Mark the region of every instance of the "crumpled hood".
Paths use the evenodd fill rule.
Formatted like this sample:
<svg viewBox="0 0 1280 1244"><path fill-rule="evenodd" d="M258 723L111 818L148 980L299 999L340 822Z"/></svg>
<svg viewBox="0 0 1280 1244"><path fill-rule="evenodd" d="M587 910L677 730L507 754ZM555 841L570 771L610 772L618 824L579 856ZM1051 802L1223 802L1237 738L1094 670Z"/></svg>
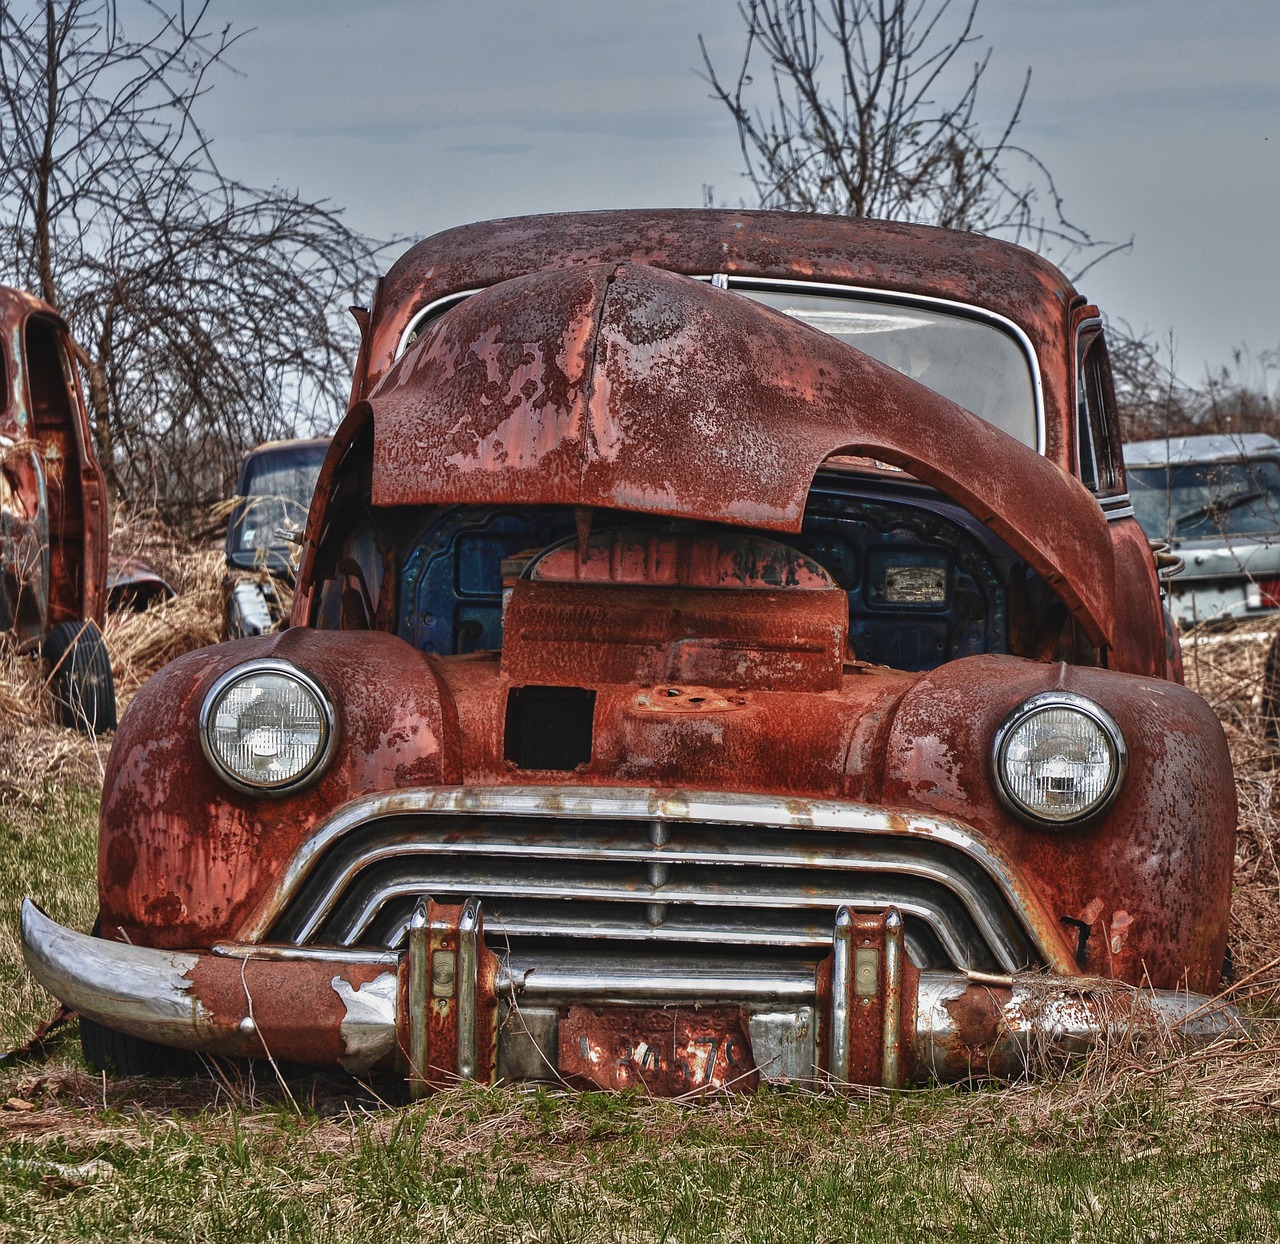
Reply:
<svg viewBox="0 0 1280 1244"><path fill-rule="evenodd" d="M839 341L730 291L644 265L608 264L547 271L511 280L474 295L435 321L350 417L374 419L373 503L378 506L495 503L598 506L797 532L814 474L835 453L864 455L893 463L952 498L990 528L1052 585L1096 644L1107 644L1114 607L1113 553L1104 518L1088 490L1032 450L954 403Z"/></svg>

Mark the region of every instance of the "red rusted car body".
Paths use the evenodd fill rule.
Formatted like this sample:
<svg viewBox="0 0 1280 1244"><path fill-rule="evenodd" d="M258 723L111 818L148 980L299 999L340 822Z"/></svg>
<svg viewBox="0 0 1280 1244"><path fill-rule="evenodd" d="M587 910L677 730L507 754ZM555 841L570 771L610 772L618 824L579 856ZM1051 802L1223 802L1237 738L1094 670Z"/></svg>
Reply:
<svg viewBox="0 0 1280 1244"><path fill-rule="evenodd" d="M106 602L108 516L104 477L95 453L68 327L49 305L22 291L0 286L0 632L11 632L22 652L44 648L54 661L50 684L67 724L80 724L99 731L115 726L114 691L100 633Z"/></svg>
<svg viewBox="0 0 1280 1244"><path fill-rule="evenodd" d="M466 226L416 244L383 279L366 314L349 414L332 442L309 517L290 630L181 657L142 689L121 726L107 769L100 838L100 941L61 928L27 905L25 949L35 975L90 1020L94 1056L131 1064L147 1044L396 1072L417 1092L459 1079L540 1079L673 1093L780 1078L887 1084L1016 1072L1039 1041L1078 1049L1117 1026L1168 1025L1200 1037L1227 1022L1204 1004L1224 961L1236 815L1230 758L1215 715L1182 685L1151 551L1128 506L1099 313L1035 254L979 236L887 223L751 212L665 211L550 216Z"/></svg>

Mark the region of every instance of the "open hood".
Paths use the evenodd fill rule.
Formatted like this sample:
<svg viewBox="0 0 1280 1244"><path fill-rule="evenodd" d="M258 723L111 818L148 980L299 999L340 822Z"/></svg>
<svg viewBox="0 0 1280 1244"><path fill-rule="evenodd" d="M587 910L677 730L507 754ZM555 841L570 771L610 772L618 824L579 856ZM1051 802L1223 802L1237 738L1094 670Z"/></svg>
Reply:
<svg viewBox="0 0 1280 1244"><path fill-rule="evenodd" d="M991 529L1051 584L1097 645L1109 644L1114 585L1113 553L1105 521L1089 491L1034 451L959 406L838 340L730 291L638 263L549 270L504 282L467 299L430 326L350 417L374 420L373 503L378 506L442 503L564 504L640 511L784 531L799 531L808 490L819 467L834 454L858 454L895 464L953 499Z"/></svg>

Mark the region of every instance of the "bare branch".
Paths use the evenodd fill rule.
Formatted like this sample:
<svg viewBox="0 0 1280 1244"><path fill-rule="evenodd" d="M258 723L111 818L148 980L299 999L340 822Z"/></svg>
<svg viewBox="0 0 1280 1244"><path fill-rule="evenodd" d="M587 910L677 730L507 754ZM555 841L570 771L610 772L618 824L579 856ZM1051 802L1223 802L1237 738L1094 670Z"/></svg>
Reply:
<svg viewBox="0 0 1280 1244"><path fill-rule="evenodd" d="M702 38L698 39L707 83L734 118L747 175L763 207L904 220L1001 235L1057 254L1061 263L1086 254L1094 261L1125 247L1098 241L1066 218L1059 193L1043 162L1011 141L1026 99L1030 70L1017 100L993 142L985 142L977 116L978 89L990 63L990 49L961 77L956 57L981 39L974 32L979 0L968 0L953 12L953 0L746 0L737 7L747 35L743 58L732 84L718 75ZM766 63L773 99L760 105L752 65Z"/></svg>
<svg viewBox="0 0 1280 1244"><path fill-rule="evenodd" d="M337 210L282 189L256 190L223 174L198 121L198 107L241 34L211 22L213 1L148 0L142 11L149 28L136 36L125 32L114 0L37 0L34 6L0 3L0 279L37 289L70 320L80 343L98 445L112 483L125 497L154 499L170 519L225 494L244 448L260 440L326 428L343 408L355 339L342 310L374 275L380 246L345 227Z"/></svg>

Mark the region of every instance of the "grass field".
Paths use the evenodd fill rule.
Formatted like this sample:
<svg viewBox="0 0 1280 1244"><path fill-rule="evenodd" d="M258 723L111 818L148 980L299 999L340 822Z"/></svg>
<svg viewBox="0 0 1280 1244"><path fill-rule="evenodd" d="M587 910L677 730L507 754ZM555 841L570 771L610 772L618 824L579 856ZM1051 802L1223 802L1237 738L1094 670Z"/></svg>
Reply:
<svg viewBox="0 0 1280 1244"><path fill-rule="evenodd" d="M850 1240L1077 1241L1274 1240L1280 1238L1280 1025L1264 1018L1253 1037L1192 1055L1111 1050L1046 1082L836 1098L793 1089L680 1104L623 1096L466 1088L411 1106L385 1105L374 1087L335 1077L230 1068L192 1081L109 1081L84 1069L73 1022L0 1063L0 1239L275 1240L422 1239L588 1241ZM94 914L97 752L74 737L17 719L0 694L0 757L21 742L24 763L2 762L7 782L0 795L0 1046L22 1047L55 1008L21 968L16 913L23 894L36 894L54 917L86 929ZM1261 647L1256 643L1206 643L1188 650L1188 674L1220 711L1237 758L1242 814L1234 944L1248 1006L1271 1014L1280 941L1276 761L1251 704ZM14 664L4 688L30 676Z"/></svg>

